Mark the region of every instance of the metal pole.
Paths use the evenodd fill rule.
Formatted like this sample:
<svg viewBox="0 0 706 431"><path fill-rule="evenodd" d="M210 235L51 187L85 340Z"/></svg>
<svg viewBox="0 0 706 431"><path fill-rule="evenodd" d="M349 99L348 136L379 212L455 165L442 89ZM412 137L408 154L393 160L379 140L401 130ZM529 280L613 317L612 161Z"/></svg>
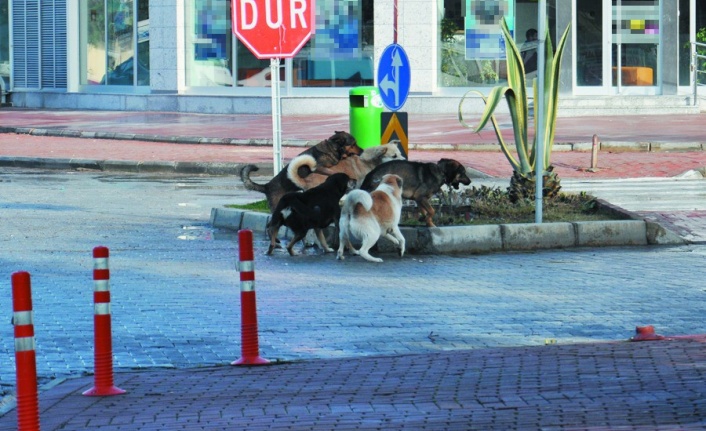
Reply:
<svg viewBox="0 0 706 431"><path fill-rule="evenodd" d="M615 6L616 14L616 19L617 23L615 36L616 42L616 48L617 52L616 59L616 83L618 95L622 93L622 41L621 30L620 26L622 25L622 5L621 0L617 0L617 5ZM612 40L610 47L612 50Z"/></svg>
<svg viewBox="0 0 706 431"><path fill-rule="evenodd" d="M546 0L540 0L538 8L538 59L537 70L538 100L535 100L535 114L537 121L537 130L535 130L536 147L535 152L535 165L536 169L535 180L536 184L535 197L535 223L542 223L543 207L543 184L545 140L545 101L544 97L545 77L545 63L546 23Z"/></svg>
<svg viewBox="0 0 706 431"><path fill-rule="evenodd" d="M397 45L398 37L398 0L394 0L394 4L393 6L394 10L393 21L393 43Z"/></svg>
<svg viewBox="0 0 706 431"><path fill-rule="evenodd" d="M696 43L692 42L691 45L692 62L691 63L691 73L693 96L693 106L697 106L698 102L697 101L698 63Z"/></svg>
<svg viewBox="0 0 706 431"><path fill-rule="evenodd" d="M272 116L273 134L273 172L275 176L282 170L282 153L281 116L280 80L280 58L272 58L270 63L271 79Z"/></svg>

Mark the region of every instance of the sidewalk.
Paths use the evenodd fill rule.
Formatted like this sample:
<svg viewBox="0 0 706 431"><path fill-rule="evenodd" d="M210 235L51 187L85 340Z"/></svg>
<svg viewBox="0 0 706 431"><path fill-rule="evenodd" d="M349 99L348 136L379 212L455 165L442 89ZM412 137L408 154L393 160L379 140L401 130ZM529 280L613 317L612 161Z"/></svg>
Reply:
<svg viewBox="0 0 706 431"><path fill-rule="evenodd" d="M330 430L334 429L523 430L706 430L706 336L692 336L645 342L627 342L482 349L384 357L370 357L282 363L259 367L222 366L183 370L159 369L115 373L115 384L128 393L112 397L85 397L80 394L94 384L91 376L61 381L42 390L39 403L42 430L204 430L261 429ZM234 174L240 165L251 162L271 167L271 117L90 111L45 111L2 108L0 112L0 166L69 167ZM553 161L561 178L613 178L668 177L706 166L706 114L677 117L659 116L641 117L559 118ZM458 125L456 117L451 116L410 116L411 159L433 161L449 156L485 175L509 178L511 167L494 144L495 136L490 128L476 135ZM314 143L348 127L348 117L334 116L310 118L282 118L285 160L299 153L307 142ZM0 405L0 430L17 429L17 412L9 405ZM598 134L604 145L598 156L598 172L588 172L592 133Z"/></svg>
<svg viewBox="0 0 706 431"><path fill-rule="evenodd" d="M223 366L181 370L154 370L115 374L115 385L127 394L107 397L87 397L80 394L94 385L92 377L71 378L42 393L39 401L41 430L202 430L460 430L702 430L706 428L706 336L699 336L644 342L624 342L483 349L385 357L371 357L295 362L256 367ZM0 416L0 430L16 429L16 411Z"/></svg>
<svg viewBox="0 0 706 431"><path fill-rule="evenodd" d="M207 173L236 174L242 164L254 163L264 168L261 174L271 174L272 156L272 123L269 115L216 115L138 112L29 110L4 108L0 110L0 166L10 166L137 170L162 170L189 173ZM560 178L612 178L669 177L706 166L706 114L687 116L640 116L559 118L552 161ZM478 172L494 177L509 178L512 169L500 151L494 131L489 126L476 135L460 125L456 115L414 115L409 118L410 160L435 161L443 157L454 158ZM283 154L285 162L301 152L304 145L313 144L332 135L334 130L348 130L348 116L288 117L282 119ZM591 165L591 142L593 134L597 134L601 142L596 172L587 172ZM511 123L500 118L505 140L512 140Z"/></svg>

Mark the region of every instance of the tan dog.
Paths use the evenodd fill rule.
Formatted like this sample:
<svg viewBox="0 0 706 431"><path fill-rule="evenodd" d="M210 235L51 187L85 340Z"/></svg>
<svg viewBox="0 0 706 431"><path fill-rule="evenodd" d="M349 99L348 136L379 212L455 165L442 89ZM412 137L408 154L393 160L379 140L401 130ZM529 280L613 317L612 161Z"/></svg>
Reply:
<svg viewBox="0 0 706 431"><path fill-rule="evenodd" d="M405 239L398 227L401 215L402 205L402 178L393 174L383 175L379 186L371 193L359 189L349 192L344 201L339 224L340 231L337 259L343 260L345 246L349 247L353 254L358 254L367 260L373 262L380 262L384 260L370 256L369 251L382 235L400 247L400 256L404 256L405 246ZM358 251L354 248L350 240L351 236L359 238L362 244Z"/></svg>
<svg viewBox="0 0 706 431"><path fill-rule="evenodd" d="M299 155L288 164L287 175L292 182L303 190L307 190L322 184L328 176L337 173L346 173L351 180L356 180L356 188L358 188L367 174L380 164L394 160L406 160L394 141L385 145L371 147L364 150L360 156L352 155L329 167L319 165L314 158L309 155ZM302 172L310 171L309 175L303 176Z"/></svg>
<svg viewBox="0 0 706 431"><path fill-rule="evenodd" d="M349 133L341 131L336 131L334 135L303 151L300 155L305 154L312 156L320 166L331 166L336 164L342 159L354 154L358 155L362 153L362 149L358 147L357 142L353 136ZM250 172L259 170L256 165L249 164L242 167L240 174L241 179L246 189L260 192L265 194L271 213L275 210L279 201L286 193L301 190L287 178L287 168L286 166L278 173L266 184L261 184L253 182L250 178Z"/></svg>

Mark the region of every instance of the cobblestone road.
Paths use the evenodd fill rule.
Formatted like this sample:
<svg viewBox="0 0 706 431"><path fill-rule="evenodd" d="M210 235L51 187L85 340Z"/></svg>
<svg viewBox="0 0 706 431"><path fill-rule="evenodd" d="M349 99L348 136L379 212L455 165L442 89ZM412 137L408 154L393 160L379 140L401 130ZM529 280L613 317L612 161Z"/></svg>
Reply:
<svg viewBox="0 0 706 431"><path fill-rule="evenodd" d="M653 324L662 335L704 333L706 246L583 249L472 256L384 256L385 262L378 266L353 257L339 263L333 256L313 253L294 258L281 253L265 257L265 244L260 237L256 243L256 272L261 356L271 360L311 359L485 347L628 339L637 325ZM240 357L240 294L235 262L238 250L233 233L213 231L207 226L211 207L250 198L231 178L210 178L5 170L1 178L0 203L3 222L0 226L0 269L4 294L0 295L0 310L11 315L10 274L25 269L32 277L39 378L87 373L93 369L92 248L100 244L110 248L113 325L113 348L116 368L183 367L228 363ZM7 358L14 352L11 324L0 325L0 353ZM0 385L14 386L14 362L0 362Z"/></svg>

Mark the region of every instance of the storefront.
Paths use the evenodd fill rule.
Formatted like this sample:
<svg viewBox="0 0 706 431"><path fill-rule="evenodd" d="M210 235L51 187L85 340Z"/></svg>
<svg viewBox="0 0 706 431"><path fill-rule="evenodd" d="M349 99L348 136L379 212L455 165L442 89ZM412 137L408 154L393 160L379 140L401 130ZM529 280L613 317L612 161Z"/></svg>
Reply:
<svg viewBox="0 0 706 431"><path fill-rule="evenodd" d="M267 113L271 109L269 60L258 60L231 34L231 0L186 0L179 2L159 2L144 0L89 0L78 2L63 0L0 0L0 31L8 33L13 42L10 49L9 38L0 37L0 73L10 78L13 106L81 109L156 110L225 113ZM524 40L537 26L538 0L443 0L431 1L351 0L316 0L316 34L295 58L282 62L282 113L346 113L349 88L375 84L376 62L385 47L394 41L394 22L398 22L397 39L410 57L412 72L411 92L404 109L410 112L455 113L461 95L470 88L481 89L501 84L505 80L503 43L498 21L505 16L519 46L531 53L533 42ZM672 102L686 106L692 80L690 44L706 25L706 8L693 0L547 0L548 28L553 42L570 23L572 30L562 66L561 99L577 106L600 97L604 104L636 96L651 96L663 107ZM536 76L530 59L528 77Z"/></svg>

